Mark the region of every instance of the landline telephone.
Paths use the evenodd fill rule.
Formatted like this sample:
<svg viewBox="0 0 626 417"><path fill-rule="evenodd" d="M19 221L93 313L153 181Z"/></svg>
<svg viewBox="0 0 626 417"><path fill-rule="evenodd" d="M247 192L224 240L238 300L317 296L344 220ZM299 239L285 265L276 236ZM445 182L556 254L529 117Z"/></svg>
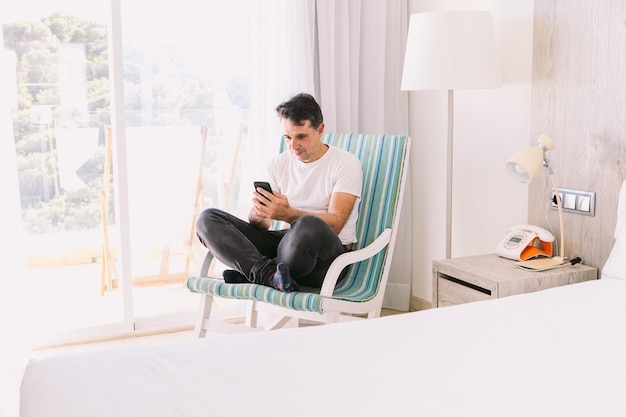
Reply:
<svg viewBox="0 0 626 417"><path fill-rule="evenodd" d="M510 228L507 233L496 248L496 252L499 256L515 260L522 261L541 256L551 257L553 254L553 248L554 236L547 230L537 226L531 225L517 225Z"/></svg>

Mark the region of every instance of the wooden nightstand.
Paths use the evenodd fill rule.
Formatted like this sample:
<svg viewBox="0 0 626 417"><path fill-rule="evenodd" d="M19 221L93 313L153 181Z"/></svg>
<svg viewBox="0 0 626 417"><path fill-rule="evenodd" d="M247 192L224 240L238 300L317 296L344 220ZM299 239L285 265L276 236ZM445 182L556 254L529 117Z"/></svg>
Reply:
<svg viewBox="0 0 626 417"><path fill-rule="evenodd" d="M481 255L433 261L433 307L441 307L532 292L549 288L559 286L597 279L597 269L586 265L576 264L539 272L524 271L518 268L515 261L501 257L495 254Z"/></svg>

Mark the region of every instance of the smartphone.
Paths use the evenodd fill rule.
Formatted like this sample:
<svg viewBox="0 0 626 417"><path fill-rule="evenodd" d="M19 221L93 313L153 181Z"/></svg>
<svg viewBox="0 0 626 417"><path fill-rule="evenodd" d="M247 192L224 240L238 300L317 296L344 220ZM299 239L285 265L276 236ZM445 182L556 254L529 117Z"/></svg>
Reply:
<svg viewBox="0 0 626 417"><path fill-rule="evenodd" d="M272 193L272 190L270 185L268 182L260 181L255 181L254 184L254 189L261 188L269 192L270 193Z"/></svg>

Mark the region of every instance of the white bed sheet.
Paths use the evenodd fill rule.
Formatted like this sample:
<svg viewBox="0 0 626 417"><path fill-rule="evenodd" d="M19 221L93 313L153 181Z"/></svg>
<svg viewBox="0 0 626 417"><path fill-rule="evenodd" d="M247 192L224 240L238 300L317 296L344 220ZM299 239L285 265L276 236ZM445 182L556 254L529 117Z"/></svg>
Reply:
<svg viewBox="0 0 626 417"><path fill-rule="evenodd" d="M185 341L154 346L118 348L32 360L26 368L21 389L21 417L152 416L386 416L407 415L446 416L626 416L626 280L603 279L528 294L359 322Z"/></svg>

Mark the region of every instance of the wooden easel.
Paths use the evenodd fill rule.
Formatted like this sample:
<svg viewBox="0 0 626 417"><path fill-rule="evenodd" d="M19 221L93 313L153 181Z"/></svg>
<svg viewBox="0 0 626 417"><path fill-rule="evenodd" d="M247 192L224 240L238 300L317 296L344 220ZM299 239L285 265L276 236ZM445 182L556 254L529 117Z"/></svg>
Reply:
<svg viewBox="0 0 626 417"><path fill-rule="evenodd" d="M112 151L112 131L110 126L106 126L106 132L105 155L103 182L103 187L100 191L101 211L101 218L103 237L101 267L101 283L100 292L102 296L107 291L113 290L117 283L117 273L111 252L108 229L109 198L110 192L111 167Z"/></svg>
<svg viewBox="0 0 626 417"><path fill-rule="evenodd" d="M183 242L174 245L166 244L162 247L160 265L158 275L148 275L133 278L133 285L138 286L160 285L178 283L184 282L187 278L192 261L194 258L194 245L197 241L195 224L198 213L203 206L203 172L208 134L208 128L205 126L200 126L200 143L198 157L198 168L196 176L196 182L193 203L193 210L191 214L189 233ZM183 273L170 273L169 268L170 260L172 253L185 255L185 266Z"/></svg>
<svg viewBox="0 0 626 417"><path fill-rule="evenodd" d="M191 218L189 232L185 241L178 245L178 250L172 248L169 244L164 246L161 251L160 269L158 275L141 276L133 278L133 284L138 286L180 282L186 280L194 255L194 245L197 241L195 223L199 211L203 206L203 171L208 134L207 126L200 126L200 144L198 158L198 169L196 177L196 183L192 214ZM100 191L102 232L103 232L102 259L101 284L101 295L116 288L118 277L111 251L108 227L108 220L112 154L112 132L111 127L107 125L106 132L105 163L104 168L103 187ZM182 245L182 253L186 256L184 273L170 273L169 268L170 258L173 250L179 252ZM228 184L229 185L234 175L234 163L237 156L241 140L245 133L245 128L241 128L237 138L236 149L233 159ZM225 183L224 193L228 195L231 191Z"/></svg>
<svg viewBox="0 0 626 417"><path fill-rule="evenodd" d="M230 203L229 205L231 191L236 169L236 163L239 158L240 149L248 130L246 125L240 125L235 141L234 148L230 164L230 168L228 176L222 184L222 197L223 205L222 209L226 211L230 211ZM208 267L207 274L209 276L215 276L215 271L217 259L214 257Z"/></svg>
<svg viewBox="0 0 626 417"><path fill-rule="evenodd" d="M196 184L196 189L194 199L194 207L188 240L185 243L186 252L185 270L185 274L188 274L190 265L193 258L193 245L196 238L196 233L195 222L199 211L202 207L203 179L203 171L207 138L208 131L207 126L202 125L200 131L201 139L198 169Z"/></svg>

